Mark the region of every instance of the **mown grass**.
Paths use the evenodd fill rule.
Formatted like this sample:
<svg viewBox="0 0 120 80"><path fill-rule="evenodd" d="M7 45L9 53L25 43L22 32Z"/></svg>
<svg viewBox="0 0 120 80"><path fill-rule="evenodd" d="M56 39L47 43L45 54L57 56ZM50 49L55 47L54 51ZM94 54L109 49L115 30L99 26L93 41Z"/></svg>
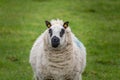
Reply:
<svg viewBox="0 0 120 80"><path fill-rule="evenodd" d="M72 30L79 39L83 42L86 47L87 51L87 66L84 73L83 74L83 80L119 80L120 78L119 73L120 75L120 8L120 1L118 0L68 0L36 0L0 0L0 80L32 80L32 77L33 73L31 67L29 63L29 53L33 43L38 36L46 29L44 22L45 20L49 20L59 18L64 20L65 21L69 21L71 26Z"/></svg>

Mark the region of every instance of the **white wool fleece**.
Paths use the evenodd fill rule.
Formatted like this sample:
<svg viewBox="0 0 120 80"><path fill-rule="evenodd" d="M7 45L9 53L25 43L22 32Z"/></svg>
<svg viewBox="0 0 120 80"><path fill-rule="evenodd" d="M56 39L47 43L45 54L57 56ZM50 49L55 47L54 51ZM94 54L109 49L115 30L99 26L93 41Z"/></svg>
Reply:
<svg viewBox="0 0 120 80"><path fill-rule="evenodd" d="M49 36L48 30L41 34L35 42L31 50L30 55L30 63L33 69L35 79L38 80L45 80L49 79L54 80L82 80L82 72L83 72L86 65L86 50L84 46L74 35L71 31L70 27L69 26L66 30L65 37L65 42L62 46L57 49L55 49L51 48L48 42L49 39L48 34ZM61 20L52 20L51 23L52 25L57 24L63 25L63 21Z"/></svg>

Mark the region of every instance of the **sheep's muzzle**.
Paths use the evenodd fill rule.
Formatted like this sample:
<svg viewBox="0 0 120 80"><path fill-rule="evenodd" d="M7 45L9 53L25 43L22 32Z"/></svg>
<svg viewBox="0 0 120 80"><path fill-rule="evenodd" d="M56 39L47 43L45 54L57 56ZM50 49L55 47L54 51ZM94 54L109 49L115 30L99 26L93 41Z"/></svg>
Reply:
<svg viewBox="0 0 120 80"><path fill-rule="evenodd" d="M57 48L58 47L60 43L60 39L58 37L54 36L53 36L51 40L52 46L52 47Z"/></svg>

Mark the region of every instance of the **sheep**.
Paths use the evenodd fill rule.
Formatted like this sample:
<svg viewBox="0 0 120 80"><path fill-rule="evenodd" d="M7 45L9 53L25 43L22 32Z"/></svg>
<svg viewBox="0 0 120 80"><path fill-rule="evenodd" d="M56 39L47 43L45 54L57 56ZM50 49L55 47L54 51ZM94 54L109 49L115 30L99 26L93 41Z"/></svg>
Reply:
<svg viewBox="0 0 120 80"><path fill-rule="evenodd" d="M33 70L34 74L34 79L37 80L82 80L82 74L85 68L86 64L86 50L84 46L75 36L72 32L69 26L68 27L69 22L63 22L62 20L56 19L58 20L45 21L47 28L38 38L35 42L31 50L30 54L30 58L29 60Z"/></svg>

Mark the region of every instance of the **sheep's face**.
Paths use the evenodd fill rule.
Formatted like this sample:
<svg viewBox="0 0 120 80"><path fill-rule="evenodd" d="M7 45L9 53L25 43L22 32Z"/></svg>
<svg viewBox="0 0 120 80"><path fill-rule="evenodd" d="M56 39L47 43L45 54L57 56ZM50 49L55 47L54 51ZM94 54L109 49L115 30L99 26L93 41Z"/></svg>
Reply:
<svg viewBox="0 0 120 80"><path fill-rule="evenodd" d="M49 38L48 42L51 47L56 48L64 46L66 43L65 43L66 29L68 25L68 22L67 22L62 25L58 24L52 25L47 21L46 20L46 24L48 28L48 36L49 36L48 40Z"/></svg>

